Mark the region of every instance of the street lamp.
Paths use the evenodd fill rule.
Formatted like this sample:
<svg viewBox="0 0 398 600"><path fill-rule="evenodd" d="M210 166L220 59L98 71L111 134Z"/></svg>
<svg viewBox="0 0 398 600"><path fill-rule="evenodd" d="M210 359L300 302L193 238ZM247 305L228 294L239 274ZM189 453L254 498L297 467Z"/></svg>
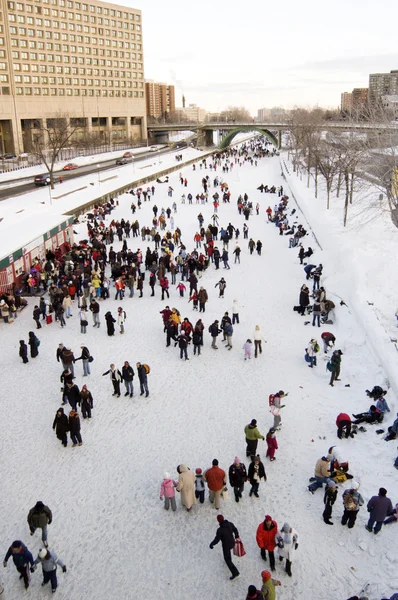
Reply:
<svg viewBox="0 0 398 600"><path fill-rule="evenodd" d="M98 183L100 186L100 164L97 164L97 169L98 179Z"/></svg>

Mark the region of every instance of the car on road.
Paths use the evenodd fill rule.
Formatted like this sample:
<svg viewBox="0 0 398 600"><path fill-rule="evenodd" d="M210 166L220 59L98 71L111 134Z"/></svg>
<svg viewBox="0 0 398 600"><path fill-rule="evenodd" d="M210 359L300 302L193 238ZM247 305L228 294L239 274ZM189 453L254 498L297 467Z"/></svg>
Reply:
<svg viewBox="0 0 398 600"><path fill-rule="evenodd" d="M149 151L151 152L155 152L159 150L160 148L157 147L159 146L153 145L149 147Z"/></svg>
<svg viewBox="0 0 398 600"><path fill-rule="evenodd" d="M133 158L133 153L129 151L127 151L123 154L123 158Z"/></svg>
<svg viewBox="0 0 398 600"><path fill-rule="evenodd" d="M124 165L129 163L132 162L132 158L122 157L121 157L116 160L116 165Z"/></svg>
<svg viewBox="0 0 398 600"><path fill-rule="evenodd" d="M64 171L68 171L77 169L80 166L74 163L67 163L63 168Z"/></svg>
<svg viewBox="0 0 398 600"><path fill-rule="evenodd" d="M11 160L16 158L16 154L12 153L7 153L1 156L2 161L3 160Z"/></svg>
<svg viewBox="0 0 398 600"><path fill-rule="evenodd" d="M34 177L34 184L37 186L42 186L49 185L51 180L50 179L50 175L48 174L40 174Z"/></svg>

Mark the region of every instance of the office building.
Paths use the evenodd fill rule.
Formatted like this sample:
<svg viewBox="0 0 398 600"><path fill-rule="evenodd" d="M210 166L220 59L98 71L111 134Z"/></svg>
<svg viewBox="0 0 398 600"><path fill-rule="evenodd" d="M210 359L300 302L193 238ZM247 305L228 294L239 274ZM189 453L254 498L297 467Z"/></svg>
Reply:
<svg viewBox="0 0 398 600"><path fill-rule="evenodd" d="M169 113L175 112L175 89L173 85L168 85L164 83L158 83L148 79L145 83L146 106L147 116L157 119L164 117Z"/></svg>
<svg viewBox="0 0 398 600"><path fill-rule="evenodd" d="M389 95L394 95L398 94L398 70L393 70L389 73L378 73L369 75L369 84L368 99L370 104L373 105L381 102L382 96Z"/></svg>
<svg viewBox="0 0 398 600"><path fill-rule="evenodd" d="M270 119L271 115L271 109L266 108L262 108L257 110L257 122L264 122Z"/></svg>
<svg viewBox="0 0 398 600"><path fill-rule="evenodd" d="M146 112L144 92L144 68L141 11L127 7L94 0L84 2L72 0L2 0L0 16L0 149L4 152L30 152L42 134L47 120L60 116L68 116L72 128L79 128L75 135L89 135L103 142L146 138Z"/></svg>
<svg viewBox="0 0 398 600"><path fill-rule="evenodd" d="M177 108L176 111L180 117L182 121L197 122L204 122L206 118L206 113L205 109L200 108L195 104L189 104L188 107Z"/></svg>

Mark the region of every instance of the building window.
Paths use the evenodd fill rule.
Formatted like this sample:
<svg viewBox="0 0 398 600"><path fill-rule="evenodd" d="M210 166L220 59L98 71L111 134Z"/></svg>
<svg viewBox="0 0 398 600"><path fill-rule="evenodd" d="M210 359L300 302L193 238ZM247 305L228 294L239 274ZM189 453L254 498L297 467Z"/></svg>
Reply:
<svg viewBox="0 0 398 600"><path fill-rule="evenodd" d="M16 95L23 95L23 88L21 87L16 87Z"/></svg>
<svg viewBox="0 0 398 600"><path fill-rule="evenodd" d="M35 95L39 95L41 94L40 89L41 88L36 87L34 88L33 89L33 94Z"/></svg>
<svg viewBox="0 0 398 600"><path fill-rule="evenodd" d="M57 95L57 89L55 88L50 88L50 95L55 96Z"/></svg>
<svg viewBox="0 0 398 600"><path fill-rule="evenodd" d="M8 87L2 87L2 94L5 95L10 95L10 88Z"/></svg>
<svg viewBox="0 0 398 600"><path fill-rule="evenodd" d="M49 95L49 91L48 88L42 88L42 93L43 97L45 94L45 96Z"/></svg>
<svg viewBox="0 0 398 600"><path fill-rule="evenodd" d="M24 89L25 95L32 95L32 88L28 87Z"/></svg>

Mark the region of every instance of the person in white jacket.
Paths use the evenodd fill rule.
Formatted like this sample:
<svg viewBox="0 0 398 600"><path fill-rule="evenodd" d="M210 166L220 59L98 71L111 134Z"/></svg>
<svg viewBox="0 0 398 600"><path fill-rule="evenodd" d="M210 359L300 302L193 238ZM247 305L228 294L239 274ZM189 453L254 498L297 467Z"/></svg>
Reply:
<svg viewBox="0 0 398 600"><path fill-rule="evenodd" d="M316 339L311 339L306 350L307 353L310 360L309 363L310 363L307 367L312 368L317 365L317 359L316 355L319 351L320 348L318 343Z"/></svg>
<svg viewBox="0 0 398 600"><path fill-rule="evenodd" d="M117 321L120 328L120 334L123 334L124 332L124 323L126 319L126 312L121 308L123 307L119 307L118 310L118 312Z"/></svg>
<svg viewBox="0 0 398 600"><path fill-rule="evenodd" d="M262 341L266 341L264 339L259 325L255 325L255 330L253 335L255 347L255 358L257 358L258 352L262 353Z"/></svg>
<svg viewBox="0 0 398 600"><path fill-rule="evenodd" d="M296 552L298 548L298 535L297 531L292 528L289 523L285 522L279 533L277 533L276 540L278 548L279 560L282 562L285 558L286 560L285 572L291 577L292 575L291 568L292 562L295 556Z"/></svg>
<svg viewBox="0 0 398 600"><path fill-rule="evenodd" d="M239 324L239 305L237 300L235 299L233 300L232 311L232 324L235 325L235 322Z"/></svg>
<svg viewBox="0 0 398 600"><path fill-rule="evenodd" d="M64 573L68 570L65 565L61 559L59 559L54 551L44 548L40 549L38 555L33 564L33 568L40 562L42 566L43 575L43 579L42 586L46 585L47 583L51 581L52 593L55 593L58 585L56 571L57 573L57 564L61 567Z"/></svg>

